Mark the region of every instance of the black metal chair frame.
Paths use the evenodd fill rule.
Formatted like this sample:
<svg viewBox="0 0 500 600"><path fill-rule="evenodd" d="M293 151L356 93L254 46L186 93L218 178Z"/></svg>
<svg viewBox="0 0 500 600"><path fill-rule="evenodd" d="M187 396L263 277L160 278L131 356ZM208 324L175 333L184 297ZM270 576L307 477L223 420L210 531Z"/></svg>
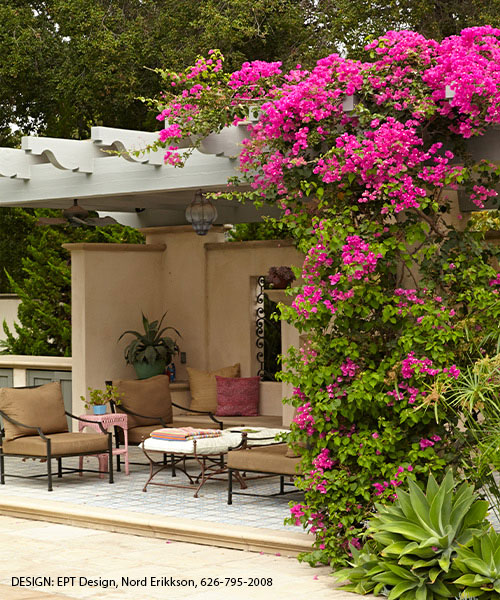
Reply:
<svg viewBox="0 0 500 600"><path fill-rule="evenodd" d="M13 457L30 458L47 461L47 473L32 475L8 475L11 477L26 478L27 479L48 476L48 492L53 491L52 480L52 467L51 462L53 458L57 459L58 466L57 473L58 478L61 478L63 473L87 472L102 473L101 471L86 469L62 467L62 458L78 456L89 456L96 455L96 451L65 454L53 454L51 447L51 439L45 435L40 427L28 425L15 420L0 410L0 417L10 422L15 425L23 427L27 429L34 429L40 438L46 442L46 456L33 455L29 454L5 453L3 450L3 443L5 435L4 428L0 428L0 484L5 484L5 469L4 456ZM112 435L105 430L101 423L98 424L101 430L108 438L108 448L107 452L108 456L109 484L114 483L112 453L113 448ZM65 410L66 415L79 421L91 423L95 425L95 422L84 418L76 416Z"/></svg>
<svg viewBox="0 0 500 600"><path fill-rule="evenodd" d="M247 492L233 491L233 473L239 481L238 475L241 475L240 469L233 469L228 467L228 499L227 504L232 506L232 495L238 495L267 498L286 495L287 494L301 492L296 488L285 492L285 485L295 486L293 482L286 482L285 477L292 479L296 476L265 471L261 469L244 469L243 474L244 481L276 477L280 477L280 491L272 494L262 494ZM247 432L243 432L242 444L236 449L250 451L254 448L256 449L276 445L276 440L274 444L268 444L248 445L249 440L251 443L252 439L248 437ZM259 441L275 440L274 436L267 438L253 438ZM258 473L262 474L251 478L246 477L246 473Z"/></svg>
<svg viewBox="0 0 500 600"><path fill-rule="evenodd" d="M140 414L121 405L119 410L129 415L152 420L160 423L163 428L169 427L162 417ZM184 407L171 401L171 406L196 414L208 415L212 421L218 425L220 429L223 429L223 422L216 419L213 413L208 411L200 411ZM185 456L176 459L174 455L172 455L172 476L176 477L175 464L182 460L186 460ZM115 427L115 447L120 449L120 444L119 433ZM110 401L111 411L114 413L118 413L117 404L112 400ZM121 456L117 454L117 471L121 471ZM133 462L129 461L129 464L148 466L147 463L139 462ZM105 385L113 385L112 381L105 381ZM167 464L167 458L164 454L164 464ZM140 444L132 444L137 446Z"/></svg>

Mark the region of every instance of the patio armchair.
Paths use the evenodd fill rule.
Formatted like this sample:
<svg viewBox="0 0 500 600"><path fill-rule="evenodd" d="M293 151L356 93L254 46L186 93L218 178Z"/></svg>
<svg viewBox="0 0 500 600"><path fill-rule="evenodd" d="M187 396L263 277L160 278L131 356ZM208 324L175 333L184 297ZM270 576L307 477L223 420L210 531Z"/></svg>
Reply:
<svg viewBox="0 0 500 600"><path fill-rule="evenodd" d="M292 479L301 474L300 462L301 458L285 443L271 443L274 438L261 438L253 440L243 431L243 440L239 448L229 451L227 455L228 483L228 504L232 505L232 498L234 494L262 497L275 496L295 492L295 489L285 493L285 485L289 484L285 481L285 477ZM233 491L233 475L247 472L259 474L251 478L245 478L245 481L267 477L279 476L280 480L279 492L272 494L260 494L248 492ZM250 445L255 441L259 445Z"/></svg>
<svg viewBox="0 0 500 600"><path fill-rule="evenodd" d="M128 414L128 444L137 446L148 437L154 430L166 427L184 427L207 428L207 416L211 429L222 429L222 424L211 412L188 409L171 401L168 375L158 375L147 379L131 380L105 381L107 385L114 385L122 396L120 405L110 401L112 412L122 412ZM194 415L198 415L206 420L197 421L183 421L183 415L173 415L173 406ZM115 442L117 449L123 442L123 433L120 429L115 434ZM117 469L120 470L120 455L117 455Z"/></svg>
<svg viewBox="0 0 500 600"><path fill-rule="evenodd" d="M0 388L0 416L4 422L0 432L0 483L5 485L5 457L14 457L38 459L47 463L47 473L32 475L10 475L14 477L31 478L48 476L48 492L53 490L52 459L57 459L57 474L59 478L65 473L96 472L86 469L62 467L62 458L101 454L108 454L109 476L109 483L113 483L112 454L112 436L101 427L102 434L77 433L69 432L67 417L82 421L87 420L65 411L60 382L54 382L45 385L19 388Z"/></svg>

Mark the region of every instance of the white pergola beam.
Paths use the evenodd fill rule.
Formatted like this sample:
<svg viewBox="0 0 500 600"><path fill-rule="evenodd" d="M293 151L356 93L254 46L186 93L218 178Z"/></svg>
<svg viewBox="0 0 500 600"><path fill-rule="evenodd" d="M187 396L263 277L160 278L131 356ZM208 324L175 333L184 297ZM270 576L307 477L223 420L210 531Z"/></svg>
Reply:
<svg viewBox="0 0 500 600"><path fill-rule="evenodd" d="M30 160L28 155L23 150L8 148L0 148L0 177L14 178L26 180L30 178Z"/></svg>
<svg viewBox="0 0 500 600"><path fill-rule="evenodd" d="M21 149L30 154L37 156L46 156L51 164L59 169L73 171L83 173L92 173L94 160L96 155L94 146L87 140L82 141L78 140L29 136L23 136L21 143Z"/></svg>

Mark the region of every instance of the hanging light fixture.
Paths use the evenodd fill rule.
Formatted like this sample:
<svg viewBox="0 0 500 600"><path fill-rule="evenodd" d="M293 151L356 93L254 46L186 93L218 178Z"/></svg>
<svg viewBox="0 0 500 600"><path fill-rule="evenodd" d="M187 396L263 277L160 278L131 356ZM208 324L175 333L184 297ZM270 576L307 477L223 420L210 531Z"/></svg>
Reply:
<svg viewBox="0 0 500 600"><path fill-rule="evenodd" d="M206 235L215 219L217 218L217 210L210 201L202 193L201 189L196 192L193 200L187 207L185 215L188 222L191 223L197 235Z"/></svg>

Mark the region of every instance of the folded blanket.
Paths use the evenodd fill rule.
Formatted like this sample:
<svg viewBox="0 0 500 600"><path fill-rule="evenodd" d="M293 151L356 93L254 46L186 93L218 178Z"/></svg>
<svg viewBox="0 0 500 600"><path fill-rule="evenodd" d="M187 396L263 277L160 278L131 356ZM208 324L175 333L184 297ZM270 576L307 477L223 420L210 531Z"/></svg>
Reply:
<svg viewBox="0 0 500 600"><path fill-rule="evenodd" d="M190 427L184 427L180 428L165 428L156 430L151 433L150 438L172 441L184 441L196 439L211 438L219 437L223 434L220 430L202 429L197 429Z"/></svg>

